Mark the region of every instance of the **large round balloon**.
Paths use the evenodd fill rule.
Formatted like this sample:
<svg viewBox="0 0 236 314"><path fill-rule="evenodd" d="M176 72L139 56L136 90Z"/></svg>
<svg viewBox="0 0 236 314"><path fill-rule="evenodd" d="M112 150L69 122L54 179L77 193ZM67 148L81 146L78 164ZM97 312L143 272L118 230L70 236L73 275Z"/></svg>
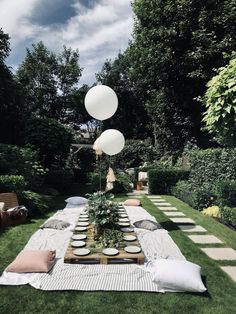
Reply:
<svg viewBox="0 0 236 314"><path fill-rule="evenodd" d="M111 156L117 154L123 149L125 144L125 140L123 135L120 131L113 129L109 129L105 131L100 135L100 146L103 152Z"/></svg>
<svg viewBox="0 0 236 314"><path fill-rule="evenodd" d="M113 116L117 109L118 105L118 99L116 93L109 87L105 85L99 85L90 89L87 93L85 97L85 107L90 116L91 116L96 119L101 120L105 120Z"/></svg>

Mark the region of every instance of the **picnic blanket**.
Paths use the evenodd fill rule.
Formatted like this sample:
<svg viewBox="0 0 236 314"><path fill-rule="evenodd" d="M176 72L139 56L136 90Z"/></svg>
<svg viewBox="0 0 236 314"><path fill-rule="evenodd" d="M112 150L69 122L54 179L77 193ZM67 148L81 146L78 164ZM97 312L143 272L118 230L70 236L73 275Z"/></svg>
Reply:
<svg viewBox="0 0 236 314"><path fill-rule="evenodd" d="M165 292L159 289L158 284L153 282L151 273L149 271L149 265L156 260L163 258L184 260L185 258L166 230L162 229L151 231L135 228L137 235L146 258L145 265L141 266L132 264L108 265L97 265L65 264L63 258L72 234L72 230L74 227L79 215L84 210L84 205L76 208L69 208L67 207L63 210L57 212L52 218L61 219L71 223L71 226L64 230L44 229L40 229L34 233L23 250L33 250L56 249L57 253L57 261L52 270L48 273L24 274L3 272L0 278L0 284L14 285L25 284L29 284L37 289L46 290L71 290L94 291L134 291ZM157 221L146 210L139 206L130 206L125 209L132 223L133 222L142 219L147 219Z"/></svg>

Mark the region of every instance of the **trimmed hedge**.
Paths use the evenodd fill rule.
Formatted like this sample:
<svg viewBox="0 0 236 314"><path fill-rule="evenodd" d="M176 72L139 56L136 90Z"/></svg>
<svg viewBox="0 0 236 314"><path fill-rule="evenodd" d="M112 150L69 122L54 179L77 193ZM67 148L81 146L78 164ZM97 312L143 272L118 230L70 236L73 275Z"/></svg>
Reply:
<svg viewBox="0 0 236 314"><path fill-rule="evenodd" d="M25 188L26 186L26 182L23 176L17 175L1 175L0 178L0 191L1 193L12 192L18 193L22 192Z"/></svg>
<svg viewBox="0 0 236 314"><path fill-rule="evenodd" d="M236 208L225 207L221 207L223 208L220 208L221 219L227 224L235 228L236 230Z"/></svg>
<svg viewBox="0 0 236 314"><path fill-rule="evenodd" d="M191 169L189 180L199 186L200 186L204 183L209 183L215 185L215 183L224 180L236 180L236 149L230 149L219 148L215 149L197 150L192 150L189 154Z"/></svg>
<svg viewBox="0 0 236 314"><path fill-rule="evenodd" d="M173 169L169 168L171 169L153 169L148 171L148 175L149 191L150 194L170 194L171 192L172 187L176 185L176 183L180 180L187 180L190 172L187 170L177 169Z"/></svg>
<svg viewBox="0 0 236 314"><path fill-rule="evenodd" d="M236 181L232 181L228 180L229 181L222 181L217 183L216 189L216 193L218 197L218 202L221 206L236 207Z"/></svg>
<svg viewBox="0 0 236 314"><path fill-rule="evenodd" d="M216 197L215 193L212 190L211 185L207 184L203 184L200 186L195 186L188 181L179 181L176 185L172 190L172 194L183 201L190 205L192 207L199 210L210 207L211 206L215 203Z"/></svg>

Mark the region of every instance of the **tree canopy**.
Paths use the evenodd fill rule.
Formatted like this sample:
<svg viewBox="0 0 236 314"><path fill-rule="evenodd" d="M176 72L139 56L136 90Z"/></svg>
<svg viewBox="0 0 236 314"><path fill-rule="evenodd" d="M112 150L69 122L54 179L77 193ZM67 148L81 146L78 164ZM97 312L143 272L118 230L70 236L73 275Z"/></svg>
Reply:
<svg viewBox="0 0 236 314"><path fill-rule="evenodd" d="M207 110L204 114L203 120L206 124L207 130L215 135L218 142L224 146L231 146L236 147L236 53L233 53L229 64L224 67L222 67L218 70L218 74L211 79L207 85L208 89L205 95L205 101Z"/></svg>

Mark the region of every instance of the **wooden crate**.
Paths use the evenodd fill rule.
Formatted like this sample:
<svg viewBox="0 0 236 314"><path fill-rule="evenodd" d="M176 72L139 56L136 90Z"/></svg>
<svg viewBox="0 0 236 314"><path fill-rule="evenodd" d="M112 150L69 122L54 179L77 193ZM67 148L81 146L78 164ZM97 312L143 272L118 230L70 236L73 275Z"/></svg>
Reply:
<svg viewBox="0 0 236 314"><path fill-rule="evenodd" d="M102 253L103 248L94 248L93 246L95 242L94 239L94 227L91 223L87 228L87 232L81 232L87 235L87 239L85 240L86 244L85 248L90 249L91 253L86 256L78 256L73 254L73 250L76 248L72 248L71 243L71 238L67 250L64 257L64 263L90 263L92 264L97 263L102 264L117 263L136 263L140 265L144 265L144 255L142 251L136 254L128 253L122 249L118 248L119 254L112 256L107 256ZM127 246L130 245L135 245L140 246L139 242L140 241L136 240L131 242L126 242ZM134 231L129 233L124 233L124 235L130 234L135 235ZM76 230L74 234L77 234Z"/></svg>

